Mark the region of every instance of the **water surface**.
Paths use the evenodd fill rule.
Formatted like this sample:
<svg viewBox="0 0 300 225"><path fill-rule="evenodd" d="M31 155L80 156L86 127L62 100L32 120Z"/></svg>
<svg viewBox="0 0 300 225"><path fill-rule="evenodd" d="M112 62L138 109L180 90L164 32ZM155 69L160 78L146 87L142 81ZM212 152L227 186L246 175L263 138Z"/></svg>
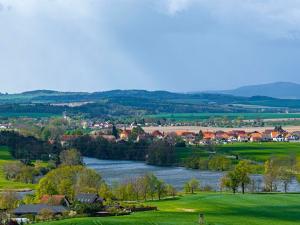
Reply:
<svg viewBox="0 0 300 225"><path fill-rule="evenodd" d="M204 171L182 168L184 167L164 167L154 166L148 165L143 162L129 161L107 160L101 160L93 158L89 158L85 157L84 161L87 167L94 169L100 173L104 179L108 184L112 184L115 182L121 182L128 178L135 177L142 175L149 172L155 174L158 178L163 180L167 183L171 184L179 190L182 190L185 182L192 178L197 178L200 182L202 187L207 185L211 186L215 190L220 190L219 185L220 178L225 174L221 172ZM263 186L263 179L262 175L253 175L252 178L256 183L252 185L257 190L261 190ZM289 186L289 192L300 192L300 185L295 178ZM278 190L282 191L283 189L282 185L278 182Z"/></svg>

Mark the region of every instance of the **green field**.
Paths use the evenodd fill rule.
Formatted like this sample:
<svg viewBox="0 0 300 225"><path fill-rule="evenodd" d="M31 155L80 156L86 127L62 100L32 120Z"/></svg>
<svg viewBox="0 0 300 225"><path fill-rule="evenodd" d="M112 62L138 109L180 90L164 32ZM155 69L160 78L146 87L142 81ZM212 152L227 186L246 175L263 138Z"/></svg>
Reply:
<svg viewBox="0 0 300 225"><path fill-rule="evenodd" d="M284 156L288 156L294 153L298 157L300 157L300 143L288 143L284 142L280 143L276 142L264 142L260 143L236 143L221 145L216 145L216 152L227 155L238 155L243 158L252 160L260 162L264 162L272 156L277 156L279 157ZM195 155L200 157L207 158L209 154L204 145L199 147L195 147L177 148L176 153L178 161L181 161L190 156Z"/></svg>
<svg viewBox="0 0 300 225"><path fill-rule="evenodd" d="M89 225L196 225L198 220L198 216L200 212L205 214L207 224L216 225L295 225L299 224L300 218L300 194L249 194L243 195L239 194L235 195L231 194L211 193L200 193L202 194L184 196L176 200L167 200L150 203L158 207L159 211L153 212L145 212L135 213L129 216L100 218L82 218L65 220L53 222L41 223L39 225Z"/></svg>
<svg viewBox="0 0 300 225"><path fill-rule="evenodd" d="M3 189L24 189L28 188L30 189L34 188L34 185L32 184L28 184L6 180L3 173L3 168L2 170L3 164L4 164L8 162L13 161L13 159L9 152L9 149L6 147L0 146L0 190Z"/></svg>
<svg viewBox="0 0 300 225"><path fill-rule="evenodd" d="M223 118L225 117L231 120L234 119L240 118L245 120L258 119L272 119L293 118L300 118L300 113L176 113L174 114L163 114L149 115L146 117L151 118L164 118L177 121L197 121L206 120L212 118Z"/></svg>

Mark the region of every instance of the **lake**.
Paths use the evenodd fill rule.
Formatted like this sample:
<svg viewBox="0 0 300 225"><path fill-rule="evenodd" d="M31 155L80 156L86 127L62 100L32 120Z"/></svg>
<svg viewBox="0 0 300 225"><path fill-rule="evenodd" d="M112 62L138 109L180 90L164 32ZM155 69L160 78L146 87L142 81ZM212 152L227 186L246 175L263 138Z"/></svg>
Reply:
<svg viewBox="0 0 300 225"><path fill-rule="evenodd" d="M154 166L148 165L143 162L130 161L108 160L101 160L93 158L84 157L84 162L87 167L94 169L100 173L105 181L109 184L113 184L115 182L121 182L128 178L135 177L142 175L148 172L155 174L159 178L172 185L178 190L182 190L185 182L192 178L197 178L200 182L202 187L207 185L211 186L215 190L220 190L219 185L219 180L225 174L222 172L202 171L198 170L188 169L181 167L164 167ZM255 182L252 187L257 190L261 190L263 186L263 179L262 175L253 175L252 178ZM289 186L289 192L300 192L300 185L295 178ZM279 182L278 186L278 190L282 191L283 189L282 185Z"/></svg>

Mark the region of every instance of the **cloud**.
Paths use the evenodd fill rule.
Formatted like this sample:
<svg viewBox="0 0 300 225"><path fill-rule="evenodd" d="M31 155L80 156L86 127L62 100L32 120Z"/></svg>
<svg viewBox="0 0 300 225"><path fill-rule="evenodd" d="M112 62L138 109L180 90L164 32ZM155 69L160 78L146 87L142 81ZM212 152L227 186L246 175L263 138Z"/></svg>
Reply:
<svg viewBox="0 0 300 225"><path fill-rule="evenodd" d="M281 79L282 75L287 79L300 81L293 72L299 69L297 60L300 56L298 43L300 27L300 1L288 0L141 0L0 0L1 5L0 20L1 39L0 46L0 69L1 79L0 88L10 91L43 88L66 90L95 90L121 88L135 88L185 90L222 89L253 81L264 82L274 79Z"/></svg>
<svg viewBox="0 0 300 225"><path fill-rule="evenodd" d="M167 0L167 11L170 15L174 15L183 11L187 9L191 5L192 1L190 0Z"/></svg>
<svg viewBox="0 0 300 225"><path fill-rule="evenodd" d="M290 0L223 0L165 0L166 13L172 16L178 15L182 13L186 13L190 10L194 10L198 7L198 10L205 11L217 22L224 25L237 26L245 26L245 29L251 29L252 33L254 31L260 33L265 34L272 38L278 38L297 39L300 29L300 1Z"/></svg>

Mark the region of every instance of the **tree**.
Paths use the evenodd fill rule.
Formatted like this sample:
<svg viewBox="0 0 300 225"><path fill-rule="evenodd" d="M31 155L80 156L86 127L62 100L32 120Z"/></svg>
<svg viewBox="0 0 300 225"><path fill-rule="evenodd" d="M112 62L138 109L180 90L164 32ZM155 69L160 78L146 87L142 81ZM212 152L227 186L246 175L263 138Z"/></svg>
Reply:
<svg viewBox="0 0 300 225"><path fill-rule="evenodd" d="M22 169L24 165L21 162L17 161L15 162L5 163L3 166L3 171L5 175L6 179L11 180L16 179L19 174L20 174Z"/></svg>
<svg viewBox="0 0 300 225"><path fill-rule="evenodd" d="M175 161L175 152L174 147L167 142L163 140L161 140L153 143L149 146L148 151L147 163L155 165L172 165Z"/></svg>
<svg viewBox="0 0 300 225"><path fill-rule="evenodd" d="M144 176L139 177L137 181L140 188L140 191L142 196L145 201L147 201L147 195L149 191L151 179L149 174L145 174Z"/></svg>
<svg viewBox="0 0 300 225"><path fill-rule="evenodd" d="M278 178L279 174L279 167L275 159L273 157L265 162L264 169L264 179L266 191L267 190L271 192L275 189L276 189L276 183L275 183Z"/></svg>
<svg viewBox="0 0 300 225"><path fill-rule="evenodd" d="M17 192L10 191L6 191L1 193L0 194L0 209L9 210L11 210L17 207L18 203L18 197L16 193Z"/></svg>
<svg viewBox="0 0 300 225"><path fill-rule="evenodd" d="M282 167L279 170L279 180L282 181L283 185L284 185L284 189L285 193L287 193L288 187L288 186L292 181L293 175L294 175L292 171L286 168Z"/></svg>
<svg viewBox="0 0 300 225"><path fill-rule="evenodd" d="M199 132L199 135L198 136L199 140L203 140L204 135L201 129Z"/></svg>
<svg viewBox="0 0 300 225"><path fill-rule="evenodd" d="M84 191L96 193L95 188L100 187L101 183L103 183L101 176L94 171L85 167L81 166L62 166L47 173L39 182L36 193L38 198L46 194L51 195L59 194L67 196L71 201L74 197L74 195Z"/></svg>
<svg viewBox="0 0 300 225"><path fill-rule="evenodd" d="M249 176L251 172L251 166L249 162L250 161L243 160L238 163L239 164L235 167L234 171L236 178L237 176L238 181L241 185L243 195L245 192L245 185L249 184L251 181L250 177Z"/></svg>
<svg viewBox="0 0 300 225"><path fill-rule="evenodd" d="M184 189L185 193L190 193L191 191L190 185L189 182L185 182L187 183L184 183Z"/></svg>
<svg viewBox="0 0 300 225"><path fill-rule="evenodd" d="M105 199L107 200L105 201L113 199L113 194L109 186L105 183L101 183L100 188L99 186L98 192L99 196L100 196Z"/></svg>
<svg viewBox="0 0 300 225"><path fill-rule="evenodd" d="M113 125L112 130L112 134L117 140L119 137L119 132L115 125Z"/></svg>
<svg viewBox="0 0 300 225"><path fill-rule="evenodd" d="M177 194L177 191L175 187L169 184L167 184L166 187L166 191L168 196L172 196L174 199Z"/></svg>
<svg viewBox="0 0 300 225"><path fill-rule="evenodd" d="M136 127L134 127L131 131L131 133L129 137L129 140L134 141L137 139L138 135L144 134L146 132L141 128L143 127L138 126Z"/></svg>
<svg viewBox="0 0 300 225"><path fill-rule="evenodd" d="M237 190L239 185L239 178L238 178L236 173L233 171L231 171L229 172L221 178L221 185L219 185L223 188L224 187L232 190L233 193L236 193Z"/></svg>
<svg viewBox="0 0 300 225"><path fill-rule="evenodd" d="M215 155L217 156L213 156L210 160L209 158L208 167L211 170L221 171L225 171L229 169L230 169L231 165L231 160L222 155Z"/></svg>
<svg viewBox="0 0 300 225"><path fill-rule="evenodd" d="M148 192L151 197L152 201L154 198L154 197L156 190L156 185L158 181L158 179L154 174L150 173L147 176L147 177L149 184L149 188Z"/></svg>
<svg viewBox="0 0 300 225"><path fill-rule="evenodd" d="M84 173L80 173L77 179L76 187L76 192L82 192L93 193L97 193L97 192L102 184L103 184L101 176L97 171L90 169L86 169Z"/></svg>
<svg viewBox="0 0 300 225"><path fill-rule="evenodd" d="M156 188L158 199L161 200L161 199L166 193L166 183L165 185L164 181L160 180L157 180L156 184Z"/></svg>
<svg viewBox="0 0 300 225"><path fill-rule="evenodd" d="M75 149L71 149L69 150L65 150L60 153L60 158L61 164L65 166L69 166L82 165L83 163L82 157L80 153L80 152Z"/></svg>
<svg viewBox="0 0 300 225"><path fill-rule="evenodd" d="M198 190L200 185L200 183L197 179L193 178L192 179L185 183L184 190L185 188L186 193L190 193L194 194L194 192Z"/></svg>

